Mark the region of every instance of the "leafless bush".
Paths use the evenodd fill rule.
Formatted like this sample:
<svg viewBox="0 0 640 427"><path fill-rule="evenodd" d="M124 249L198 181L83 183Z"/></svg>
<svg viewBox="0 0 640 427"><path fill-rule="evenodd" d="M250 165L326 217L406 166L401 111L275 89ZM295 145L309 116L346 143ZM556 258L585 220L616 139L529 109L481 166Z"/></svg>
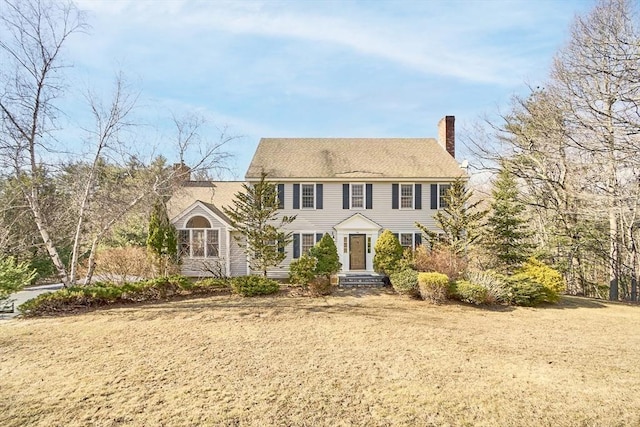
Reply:
<svg viewBox="0 0 640 427"><path fill-rule="evenodd" d="M467 261L462 257L457 255L446 246L438 246L430 250L422 244L415 250L413 263L415 270L422 272L437 272L442 273L448 276L450 280L456 280L465 274L467 268Z"/></svg>
<svg viewBox="0 0 640 427"><path fill-rule="evenodd" d="M122 284L128 280L141 278L150 278L154 276L155 264L149 257L145 247L131 247L111 248L100 250L96 259L95 272L102 280L109 281Z"/></svg>

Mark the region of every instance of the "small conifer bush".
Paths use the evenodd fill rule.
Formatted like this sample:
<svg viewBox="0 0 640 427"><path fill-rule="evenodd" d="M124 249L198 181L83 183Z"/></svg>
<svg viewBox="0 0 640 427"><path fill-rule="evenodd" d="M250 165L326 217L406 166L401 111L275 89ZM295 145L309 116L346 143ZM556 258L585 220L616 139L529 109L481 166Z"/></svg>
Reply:
<svg viewBox="0 0 640 427"><path fill-rule="evenodd" d="M413 296L419 296L418 285L418 272L412 269L405 269L395 273L390 274L390 281L393 288L398 294Z"/></svg>
<svg viewBox="0 0 640 427"><path fill-rule="evenodd" d="M445 274L432 272L418 274L418 280L419 292L422 299L438 304L446 301L448 295L449 283L449 279Z"/></svg>
<svg viewBox="0 0 640 427"><path fill-rule="evenodd" d="M315 270L315 274L329 277L331 275L336 273L340 270L341 266L336 245L332 237L327 233L325 233L319 242L315 246L310 249L309 254L317 260Z"/></svg>
<svg viewBox="0 0 640 427"><path fill-rule="evenodd" d="M277 281L262 276L258 276L253 275L249 276L244 276L236 277L231 280L231 286L233 291L239 295L247 297L272 294L278 292L280 288Z"/></svg>
<svg viewBox="0 0 640 427"><path fill-rule="evenodd" d="M317 259L311 255L304 254L299 258L291 262L289 266L289 283L306 287L316 276Z"/></svg>
<svg viewBox="0 0 640 427"><path fill-rule="evenodd" d="M375 254L373 262L375 271L384 274L388 275L398 271L400 262L403 257L403 250L397 237L390 230L385 230L378 238L375 245Z"/></svg>
<svg viewBox="0 0 640 427"><path fill-rule="evenodd" d="M555 303L560 299L560 295L566 290L566 284L560 272L534 258L529 258L519 270L518 272L529 277L534 281L542 285L545 289L545 302Z"/></svg>
<svg viewBox="0 0 640 427"><path fill-rule="evenodd" d="M462 301L478 305L486 303L488 298L488 289L480 284L473 283L469 281L465 280L460 280L455 283L455 296Z"/></svg>

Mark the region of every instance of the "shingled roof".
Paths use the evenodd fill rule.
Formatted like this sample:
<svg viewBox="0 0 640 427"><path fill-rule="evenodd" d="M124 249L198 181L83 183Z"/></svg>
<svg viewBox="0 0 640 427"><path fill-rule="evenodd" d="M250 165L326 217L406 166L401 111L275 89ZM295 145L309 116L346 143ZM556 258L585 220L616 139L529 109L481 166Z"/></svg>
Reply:
<svg viewBox="0 0 640 427"><path fill-rule="evenodd" d="M173 219L198 200L202 202L224 219L227 220L226 216L222 213L222 207L231 207L236 193L242 191L242 186L243 182L233 181L204 182L192 181L187 181L181 188L176 191L167 204L167 209L169 218Z"/></svg>
<svg viewBox="0 0 640 427"><path fill-rule="evenodd" d="M392 178L409 179L419 178L438 179L448 179L464 176L464 172L453 157L434 138L262 138L255 153L246 175L247 180L258 179L264 171L270 179L388 179Z"/></svg>

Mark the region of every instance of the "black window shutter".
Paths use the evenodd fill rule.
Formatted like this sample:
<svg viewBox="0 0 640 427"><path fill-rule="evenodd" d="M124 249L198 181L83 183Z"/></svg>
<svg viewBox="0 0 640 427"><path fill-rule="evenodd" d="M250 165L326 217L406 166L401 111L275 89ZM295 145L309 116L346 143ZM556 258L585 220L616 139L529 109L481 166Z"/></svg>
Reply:
<svg viewBox="0 0 640 427"><path fill-rule="evenodd" d="M293 209L300 209L300 184L293 184Z"/></svg>
<svg viewBox="0 0 640 427"><path fill-rule="evenodd" d="M415 198L414 203L414 208L417 209L422 209L422 185L420 184L415 184L414 187L414 193L415 191L414 198Z"/></svg>
<svg viewBox="0 0 640 427"><path fill-rule="evenodd" d="M438 208L438 185L436 184L431 184L431 191L430 189L431 195L430 194L431 201L431 209L434 210Z"/></svg>
<svg viewBox="0 0 640 427"><path fill-rule="evenodd" d="M415 233L414 238L414 249L418 247L418 246L422 244L422 234L420 233Z"/></svg>
<svg viewBox="0 0 640 427"><path fill-rule="evenodd" d="M323 209L323 184L316 184L316 209Z"/></svg>
<svg viewBox="0 0 640 427"><path fill-rule="evenodd" d="M343 184L343 209L349 209L349 184Z"/></svg>
<svg viewBox="0 0 640 427"><path fill-rule="evenodd" d="M392 233L395 237L395 238L399 240L399 234L397 233Z"/></svg>
<svg viewBox="0 0 640 427"><path fill-rule="evenodd" d="M296 259L300 257L300 234L294 232L293 237L293 258Z"/></svg>
<svg viewBox="0 0 640 427"><path fill-rule="evenodd" d="M284 253L285 248L282 240L278 240L277 242L278 252L280 253Z"/></svg>
<svg viewBox="0 0 640 427"><path fill-rule="evenodd" d="M316 233L316 243L317 243L322 239L323 235L323 233Z"/></svg>
<svg viewBox="0 0 640 427"><path fill-rule="evenodd" d="M398 209L399 207L399 184L392 184L392 209Z"/></svg>
<svg viewBox="0 0 640 427"><path fill-rule="evenodd" d="M372 184L366 184L366 209L372 209L372 199L373 197Z"/></svg>
<svg viewBox="0 0 640 427"><path fill-rule="evenodd" d="M277 188L278 198L278 208L280 209L284 209L284 184L278 184Z"/></svg>

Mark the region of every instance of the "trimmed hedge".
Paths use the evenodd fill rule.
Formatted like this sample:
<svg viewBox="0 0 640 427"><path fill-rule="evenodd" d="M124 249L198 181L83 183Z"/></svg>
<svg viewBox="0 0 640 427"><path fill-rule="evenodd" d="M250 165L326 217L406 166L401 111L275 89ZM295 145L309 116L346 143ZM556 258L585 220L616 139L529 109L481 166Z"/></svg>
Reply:
<svg viewBox="0 0 640 427"><path fill-rule="evenodd" d="M449 288L449 279L447 275L440 273L428 272L418 274L418 282L419 292L422 299L438 304L447 300Z"/></svg>
<svg viewBox="0 0 640 427"><path fill-rule="evenodd" d="M477 305L487 303L488 295L488 289L485 287L479 284L464 280L460 280L455 283L455 296L459 299L464 302L468 302Z"/></svg>
<svg viewBox="0 0 640 427"><path fill-rule="evenodd" d="M399 272L391 274L389 277L392 286L395 291L399 294L414 296L419 296L418 281L418 277L419 273L412 269L406 269Z"/></svg>
<svg viewBox="0 0 640 427"><path fill-rule="evenodd" d="M231 280L231 285L233 292L246 297L272 294L278 292L280 288L279 284L274 280L261 276L251 275L253 276L246 276L236 277Z"/></svg>

